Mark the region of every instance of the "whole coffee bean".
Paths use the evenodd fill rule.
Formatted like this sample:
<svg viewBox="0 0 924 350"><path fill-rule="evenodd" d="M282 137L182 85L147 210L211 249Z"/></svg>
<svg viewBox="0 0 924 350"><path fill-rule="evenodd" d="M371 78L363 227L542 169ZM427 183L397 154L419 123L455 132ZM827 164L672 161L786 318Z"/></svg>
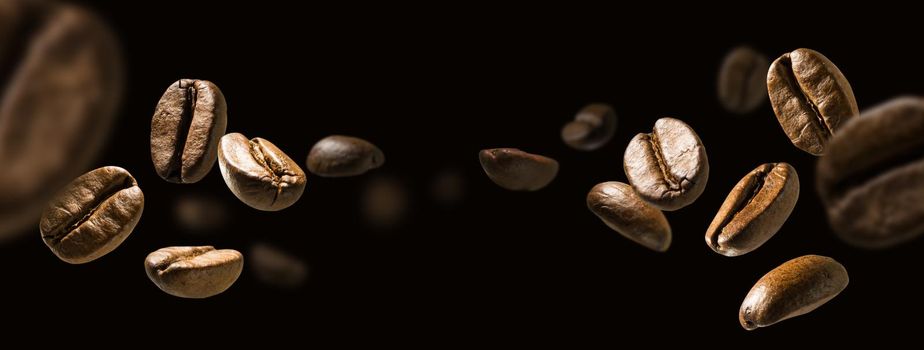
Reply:
<svg viewBox="0 0 924 350"><path fill-rule="evenodd" d="M261 138L248 139L240 133L231 133L222 137L219 144L219 164L221 172L226 184L235 196L246 204L256 209L266 211L276 211L284 209L295 203L303 193L306 183L306 176L302 169L289 157L270 142Z"/></svg>
<svg viewBox="0 0 924 350"><path fill-rule="evenodd" d="M817 188L826 209L828 220L835 233L844 241L854 246L866 248L884 248L907 241L924 233L924 136L924 99L916 97L900 97L884 103L864 112L862 117L851 120L832 138L826 154L818 160L816 174Z"/></svg>
<svg viewBox="0 0 924 350"><path fill-rule="evenodd" d="M847 271L840 263L828 257L813 255L806 255L786 262L763 276L751 289L739 309L739 322L746 330L753 330L759 327L766 327L787 319L808 313L829 301L845 289L849 281Z"/></svg>
<svg viewBox="0 0 924 350"><path fill-rule="evenodd" d="M569 146L575 149L585 151L590 151L598 149L606 144L612 137L615 132L617 125L617 118L613 109L609 105L598 103L594 103L586 106L578 112L573 121L569 122L562 128L561 135L564 142Z"/></svg>
<svg viewBox="0 0 924 350"><path fill-rule="evenodd" d="M702 193L708 180L709 166L705 149L697 134L684 122L671 118L662 118L656 121L652 134L639 133L631 140L624 154L624 169L630 183L641 198L661 210L672 211L685 207L695 201Z"/></svg>
<svg viewBox="0 0 924 350"><path fill-rule="evenodd" d="M280 288L294 288L303 284L308 274L308 268L306 264L298 258L269 245L262 243L258 243L252 247L248 258L249 264L258 280L269 286Z"/></svg>
<svg viewBox="0 0 924 350"><path fill-rule="evenodd" d="M122 97L123 83L123 70L121 53L112 31L92 14L74 6L51 2L4 0L0 10L0 95L0 162L3 166L0 180L0 240L11 238L34 226L47 202L59 188L86 171L93 163L108 135Z"/></svg>
<svg viewBox="0 0 924 350"><path fill-rule="evenodd" d="M108 254L121 244L130 234L140 219L144 206L144 195L129 172L119 167L109 166L91 171L79 177L69 184L54 198L48 204L40 220L40 232L45 243L61 260L73 264L87 263Z"/></svg>
<svg viewBox="0 0 924 350"><path fill-rule="evenodd" d="M500 187L510 190L519 191L535 191L545 187L556 177L559 167L558 162L554 159L539 155L529 153L513 148L482 149L479 154L479 159L483 169L489 178Z"/></svg>
<svg viewBox="0 0 924 350"><path fill-rule="evenodd" d="M227 122L227 108L225 99L219 88L211 82L202 80L182 79L172 84L162 96L156 108L151 124L151 156L157 173L161 178L174 183L194 183L206 176L214 164L217 157L217 147L219 140L225 133Z"/></svg>
<svg viewBox="0 0 924 350"><path fill-rule="evenodd" d="M371 228L379 230L388 230L397 227L405 218L410 210L410 203L407 186L406 186L396 178L384 176L376 176L367 181L363 188L360 200L360 212L362 213L366 223Z"/></svg>
<svg viewBox="0 0 924 350"><path fill-rule="evenodd" d="M186 298L207 298L221 293L228 289L238 278L243 268L243 255L237 251L229 249L217 250L211 246L201 246L197 247L170 247L160 249L148 255L145 261L145 270L149 278L158 288L171 295Z"/></svg>
<svg viewBox="0 0 924 350"><path fill-rule="evenodd" d="M625 237L648 248L660 252L666 251L670 246L672 239L671 229L663 213L638 197L632 187L624 183L611 181L598 184L591 189L586 200L588 208L608 226Z"/></svg>
<svg viewBox="0 0 924 350"><path fill-rule="evenodd" d="M719 100L721 104L727 111L738 114L750 113L760 106L767 98L765 83L770 62L764 55L747 46L740 46L735 48L727 54L723 61L720 69L717 83Z"/></svg>
<svg viewBox="0 0 924 350"><path fill-rule="evenodd" d="M727 256L739 256L755 250L776 234L789 217L799 197L800 185L796 170L788 163L768 163L759 166L740 180L727 197L707 230L705 237L707 245L717 253Z"/></svg>
<svg viewBox="0 0 924 350"><path fill-rule="evenodd" d="M784 54L772 63L767 76L767 86L772 107L785 133L796 147L813 155L820 155L824 153L827 142L847 120L860 114L851 86L838 68L822 54L812 50L803 48Z"/></svg>
<svg viewBox="0 0 924 350"><path fill-rule="evenodd" d="M230 217L226 203L213 195L185 193L177 198L174 208L174 214L175 220L183 230L193 233L213 233L223 228L228 224Z"/></svg>
<svg viewBox="0 0 924 350"><path fill-rule="evenodd" d="M306 163L309 171L317 175L325 177L342 177L359 175L383 165L385 161L384 153L376 146L362 139L348 136L334 135L318 141L312 148L308 155Z"/></svg>

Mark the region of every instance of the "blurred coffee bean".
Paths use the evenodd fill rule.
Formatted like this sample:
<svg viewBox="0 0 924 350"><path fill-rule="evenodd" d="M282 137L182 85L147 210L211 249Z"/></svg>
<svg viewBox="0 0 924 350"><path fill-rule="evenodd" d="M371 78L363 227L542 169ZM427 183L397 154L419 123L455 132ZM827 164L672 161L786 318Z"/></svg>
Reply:
<svg viewBox="0 0 924 350"><path fill-rule="evenodd" d="M556 177L559 167L558 162L551 158L526 152L513 148L482 149L479 154L479 159L483 169L489 178L498 185L503 188L516 191L534 191L544 188Z"/></svg>
<svg viewBox="0 0 924 350"><path fill-rule="evenodd" d="M431 183L430 189L431 195L436 202L448 206L457 204L462 200L465 194L465 179L462 173L457 168L445 168L435 175Z"/></svg>
<svg viewBox="0 0 924 350"><path fill-rule="evenodd" d="M766 77L770 63L766 56L747 46L739 46L730 51L725 57L720 68L717 82L719 102L729 113L744 114L752 112L767 100L766 87Z"/></svg>
<svg viewBox="0 0 924 350"><path fill-rule="evenodd" d="M384 154L378 147L360 138L338 135L331 135L317 142L311 149L306 162L309 172L324 177L342 177L359 175L383 165L385 161Z"/></svg>
<svg viewBox="0 0 924 350"><path fill-rule="evenodd" d="M214 231L225 227L230 219L227 206L224 202L210 195L190 194L185 194L177 198L174 209L175 217L180 227L187 231L199 233Z"/></svg>
<svg viewBox="0 0 924 350"><path fill-rule="evenodd" d="M216 250L211 246L199 247L170 247L160 249L148 255L145 261L145 271L151 281L159 288L170 295L186 298L207 298L221 293L228 289L238 278L243 268L243 256L238 251L229 249Z"/></svg>
<svg viewBox="0 0 924 350"><path fill-rule="evenodd" d="M303 261L278 249L263 243L259 243L252 246L248 259L250 266L258 280L270 286L280 288L294 288L303 284L308 274L308 267Z"/></svg>
<svg viewBox="0 0 924 350"><path fill-rule="evenodd" d="M593 187L587 195L586 201L588 208L604 222L609 227L625 237L652 250L663 252L669 248L672 239L671 228L663 213L638 197L632 187L626 184L618 182L604 182Z"/></svg>
<svg viewBox="0 0 924 350"><path fill-rule="evenodd" d="M270 142L261 138L256 138L249 140L243 135L238 133L229 133L220 139L218 158L221 172L226 184L235 196L246 204L256 209L266 211L276 211L284 209L292 205L301 197L306 185L306 176L302 169L289 157Z"/></svg>
<svg viewBox="0 0 924 350"><path fill-rule="evenodd" d="M564 142L569 146L575 149L585 151L592 151L604 146L611 139L615 132L617 125L617 117L612 107L608 105L599 103L594 103L586 106L578 112L574 119L563 127L561 132L561 136Z"/></svg>
<svg viewBox="0 0 924 350"><path fill-rule="evenodd" d="M390 177L384 176L374 178L368 181L364 189L361 200L361 210L366 221L371 227L378 229L390 229L396 227L402 222L408 211L409 201L407 189L400 181Z"/></svg>

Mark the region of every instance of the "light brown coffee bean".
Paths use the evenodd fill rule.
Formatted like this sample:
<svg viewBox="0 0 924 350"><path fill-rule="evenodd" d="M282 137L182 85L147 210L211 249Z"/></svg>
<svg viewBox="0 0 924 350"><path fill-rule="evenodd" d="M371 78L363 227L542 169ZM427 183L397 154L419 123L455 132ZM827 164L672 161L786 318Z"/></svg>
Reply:
<svg viewBox="0 0 924 350"><path fill-rule="evenodd" d="M235 196L246 204L256 209L266 211L276 211L284 209L295 203L300 197L305 189L306 177L302 169L289 157L270 142L261 138L255 138L249 141L244 135L237 133L231 133L226 135L220 140L218 157L220 169L226 184Z"/></svg>
<svg viewBox="0 0 924 350"><path fill-rule="evenodd" d="M385 161L384 154L379 148L365 140L351 136L331 135L317 142L312 148L307 158L306 165L311 173L325 177L342 177L359 175L383 165Z"/></svg>
<svg viewBox="0 0 924 350"><path fill-rule="evenodd" d="M171 295L186 298L207 298L226 291L238 278L243 268L243 255L237 251L229 249L216 250L211 246L201 246L199 247L170 247L160 249L148 255L145 261L145 271L149 278L158 288Z"/></svg>
<svg viewBox="0 0 924 350"><path fill-rule="evenodd" d="M545 187L556 177L559 167L558 162L551 158L526 152L513 148L482 149L479 154L479 159L483 169L489 178L498 185L505 189L517 191L535 191Z"/></svg>
<svg viewBox="0 0 924 350"><path fill-rule="evenodd" d="M608 105L600 103L595 103L586 106L578 112L573 121L569 122L562 128L561 135L564 142L569 146L575 149L585 151L592 151L604 146L611 139L615 132L617 125L617 117L612 107Z"/></svg>
<svg viewBox="0 0 924 350"><path fill-rule="evenodd" d="M727 111L738 114L744 114L752 112L767 100L766 87L766 76L770 64L766 56L747 46L740 46L735 48L727 54L723 61L720 69L717 83L719 100L721 104Z"/></svg>
<svg viewBox="0 0 924 350"><path fill-rule="evenodd" d="M618 182L604 182L593 187L588 194L586 201L588 208L608 226L623 236L650 249L660 252L664 252L669 248L672 238L671 229L663 213L638 197L632 187L626 184Z"/></svg>

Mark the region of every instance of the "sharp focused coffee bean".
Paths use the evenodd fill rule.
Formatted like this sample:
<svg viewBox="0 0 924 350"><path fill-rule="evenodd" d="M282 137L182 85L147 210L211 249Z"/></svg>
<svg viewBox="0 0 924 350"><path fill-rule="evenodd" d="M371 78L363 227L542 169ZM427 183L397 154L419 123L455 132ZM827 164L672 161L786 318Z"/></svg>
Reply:
<svg viewBox="0 0 924 350"><path fill-rule="evenodd" d="M832 299L845 289L849 281L847 271L840 263L828 257L813 255L806 255L786 262L765 275L753 286L739 309L739 322L747 331L772 325L778 322L810 312Z"/></svg>
<svg viewBox="0 0 924 350"><path fill-rule="evenodd" d="M97 169L80 176L68 185L54 198L50 201L40 220L40 232L45 243L61 260L73 264L87 263L103 256L114 250L128 237L141 217L144 205L144 197L134 178L125 170L118 167L110 166Z"/></svg>
<svg viewBox="0 0 924 350"><path fill-rule="evenodd" d="M318 141L312 148L307 158L307 167L311 173L325 177L342 177L359 175L383 165L385 161L384 153L376 146L362 139L348 136L334 135Z"/></svg>
<svg viewBox="0 0 924 350"><path fill-rule="evenodd" d="M586 200L588 208L604 222L609 227L630 240L656 251L663 252L669 248L672 238L671 229L663 213L638 197L632 187L626 184L618 182L604 182L593 187L588 194Z"/></svg>
<svg viewBox="0 0 924 350"><path fill-rule="evenodd" d="M771 103L778 120L786 134L795 146L813 155L820 155L824 153L827 142L843 123L859 114L857 103L850 85L839 69L823 55L810 49L798 49L783 55L773 62L767 76L767 85Z"/></svg>
<svg viewBox="0 0 924 350"><path fill-rule="evenodd" d="M916 97L901 97L889 101L864 112L862 117L850 121L834 136L829 144L828 151L817 163L816 182L820 196L826 208L828 220L835 233L847 243L864 248L884 248L907 241L924 233L924 135L924 99Z"/></svg>
<svg viewBox="0 0 924 350"><path fill-rule="evenodd" d="M243 256L237 251L229 249L217 250L210 246L199 247L170 247L160 249L148 255L145 261L145 270L149 278L158 288L171 295L186 298L207 298L223 292L229 288L238 278L243 268Z"/></svg>
<svg viewBox="0 0 924 350"><path fill-rule="evenodd" d="M721 104L727 111L738 114L745 114L753 111L757 108L767 99L766 88L766 77L770 63L764 55L749 47L742 46L734 49L724 58L719 74L717 83L719 100Z"/></svg>
<svg viewBox="0 0 924 350"><path fill-rule="evenodd" d="M672 211L682 208L694 202L702 193L708 180L709 166L705 149L697 134L684 122L671 118L661 118L656 122L652 134L639 133L631 140L624 154L624 169L630 183L641 198L661 210Z"/></svg>
<svg viewBox="0 0 924 350"><path fill-rule="evenodd" d="M271 246L262 243L253 245L248 258L248 263L251 267L258 280L270 286L281 288L294 288L299 286L304 283L308 273L307 265L299 259Z"/></svg>
<svg viewBox="0 0 924 350"><path fill-rule="evenodd" d="M515 148L498 148L496 149L486 149L479 152L479 159L483 169L489 178L498 185L505 189L517 191L535 191L545 187L556 177L559 167L558 161L544 156L527 153Z"/></svg>
<svg viewBox="0 0 924 350"><path fill-rule="evenodd" d="M0 176L0 240L10 238L34 225L46 203L61 186L87 170L95 159L109 133L122 93L123 86L121 53L113 34L97 17L77 7L49 2L4 0L0 10L0 68L0 162L3 166Z"/></svg>
<svg viewBox="0 0 924 350"><path fill-rule="evenodd" d="M223 136L220 141L218 157L220 169L226 184L235 196L246 204L258 210L271 211L276 211L284 209L295 203L303 193L306 183L306 178L305 174L298 164L267 140L256 138L249 140L243 135L238 133L233 133Z"/></svg>
<svg viewBox="0 0 924 350"><path fill-rule="evenodd" d="M707 230L705 238L707 245L717 253L727 256L739 256L755 250L776 234L785 222L794 208L799 196L800 184L796 170L788 163L767 163L756 168L739 181L731 191Z"/></svg>
<svg viewBox="0 0 924 350"><path fill-rule="evenodd" d="M227 122L227 106L222 92L211 82L202 80L182 79L172 84L162 96L156 108L151 124L151 156L157 173L161 178L174 183L194 183L206 176L214 164L217 157L217 146L220 139L225 133Z"/></svg>
<svg viewBox="0 0 924 350"><path fill-rule="evenodd" d="M617 124L617 118L615 113L611 106L605 104L595 103L587 106L580 110L573 120L564 126L561 132L561 136L564 142L569 146L575 149L585 151L590 151L595 150L605 145L612 137L615 132Z"/></svg>

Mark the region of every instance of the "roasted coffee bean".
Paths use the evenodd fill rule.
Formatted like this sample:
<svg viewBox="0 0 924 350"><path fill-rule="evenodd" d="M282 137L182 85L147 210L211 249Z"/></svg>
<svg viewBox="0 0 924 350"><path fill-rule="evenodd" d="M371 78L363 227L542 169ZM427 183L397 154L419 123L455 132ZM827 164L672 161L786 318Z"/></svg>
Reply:
<svg viewBox="0 0 924 350"><path fill-rule="evenodd" d="M795 146L813 155L824 155L827 142L838 130L843 123L860 114L851 86L838 68L822 54L809 49L798 49L789 53L784 54L772 63L767 76L767 83L771 104L779 122L786 134Z"/></svg>
<svg viewBox="0 0 924 350"><path fill-rule="evenodd" d="M663 213L638 197L632 187L620 182L604 182L593 187L588 194L586 200L588 208L609 227L630 240L656 251L663 252L669 248L672 238L671 229Z"/></svg>
<svg viewBox="0 0 924 350"><path fill-rule="evenodd" d="M151 124L151 156L157 173L161 178L174 183L194 183L206 176L213 166L217 157L217 146L220 139L225 133L227 122L227 106L222 92L211 82L202 80L182 79L172 84L162 96L156 108Z"/></svg>
<svg viewBox="0 0 924 350"><path fill-rule="evenodd" d="M0 6L0 114L0 162L3 166L0 176L0 240L11 238L34 226L47 202L57 190L87 170L96 159L108 135L122 97L123 71L121 52L112 31L94 15L74 6L50 2L3 0Z"/></svg>
<svg viewBox="0 0 924 350"><path fill-rule="evenodd" d="M270 286L280 288L294 288L303 284L308 274L308 269L306 264L301 260L267 244L259 243L252 246L249 256L248 263L259 281Z"/></svg>
<svg viewBox="0 0 924 350"><path fill-rule="evenodd" d="M800 185L796 170L788 163L768 163L757 167L738 182L729 194L707 230L705 237L707 245L717 253L727 256L739 256L755 250L776 234L789 217L799 197Z"/></svg>
<svg viewBox="0 0 924 350"><path fill-rule="evenodd" d="M306 183L306 176L302 169L289 157L270 142L261 138L256 138L249 140L243 135L238 133L232 133L224 136L220 140L218 157L220 169L226 184L235 196L246 204L256 209L266 211L276 211L284 209L295 203L303 193Z"/></svg>
<svg viewBox="0 0 924 350"><path fill-rule="evenodd" d="M750 113L760 106L767 99L766 88L766 77L770 63L764 55L747 46L740 46L729 52L724 59L720 69L717 83L719 100L721 104L727 111L738 114Z"/></svg>
<svg viewBox="0 0 924 350"><path fill-rule="evenodd" d="M624 169L630 183L641 198L661 210L670 211L682 208L694 202L702 193L708 180L709 166L705 149L697 134L684 122L671 118L661 118L656 122L652 134L639 133L631 140L624 154Z"/></svg>
<svg viewBox="0 0 924 350"><path fill-rule="evenodd" d="M401 182L394 178L385 176L372 177L365 185L360 200L360 210L367 224L372 228L382 230L386 230L394 228L400 224L408 214L410 205L408 191L407 187Z"/></svg>
<svg viewBox="0 0 924 350"><path fill-rule="evenodd" d="M535 191L545 187L557 176L559 165L556 160L543 156L529 153L513 148L482 149L479 154L479 159L483 169L489 178L498 185L505 189L517 191Z"/></svg>
<svg viewBox="0 0 924 350"><path fill-rule="evenodd" d="M846 242L857 247L870 248L884 248L907 241L924 233L924 135L924 99L916 97L899 97L864 112L862 117L850 121L834 136L829 144L828 151L817 163L817 189L826 208L828 220L835 233Z"/></svg>
<svg viewBox="0 0 924 350"><path fill-rule="evenodd" d="M54 198L50 201L40 220L40 232L45 243L61 260L73 264L87 263L103 256L114 250L128 237L141 217L144 205L144 195L129 172L119 167L109 166L91 171L79 177L69 184Z"/></svg>
<svg viewBox="0 0 924 350"><path fill-rule="evenodd" d="M383 165L385 161L384 153L376 146L362 139L348 136L334 135L318 141L312 148L308 155L306 163L309 171L314 174L325 177L342 177L359 175Z"/></svg>
<svg viewBox="0 0 924 350"><path fill-rule="evenodd" d="M569 122L562 128L561 135L564 142L569 146L575 149L585 151L590 151L595 150L603 146L611 139L615 132L617 125L617 118L613 108L608 105L599 103L595 103L586 106L578 112L573 121Z"/></svg>
<svg viewBox="0 0 924 350"><path fill-rule="evenodd" d="M170 247L160 249L148 255L145 261L145 270L149 278L158 288L171 295L186 298L207 298L221 293L228 289L238 278L243 268L243 255L237 251L229 249L216 250L211 246L202 246L198 247Z"/></svg>
<svg viewBox="0 0 924 350"><path fill-rule="evenodd" d="M849 281L847 271L840 263L828 257L813 255L806 255L786 262L763 276L750 290L739 309L739 322L746 330L753 330L759 327L766 327L787 319L808 313L829 301L845 289Z"/></svg>
<svg viewBox="0 0 924 350"><path fill-rule="evenodd" d="M177 198L174 208L175 220L183 230L194 233L200 233L215 232L228 224L230 217L226 203L215 196L202 194L184 194Z"/></svg>

